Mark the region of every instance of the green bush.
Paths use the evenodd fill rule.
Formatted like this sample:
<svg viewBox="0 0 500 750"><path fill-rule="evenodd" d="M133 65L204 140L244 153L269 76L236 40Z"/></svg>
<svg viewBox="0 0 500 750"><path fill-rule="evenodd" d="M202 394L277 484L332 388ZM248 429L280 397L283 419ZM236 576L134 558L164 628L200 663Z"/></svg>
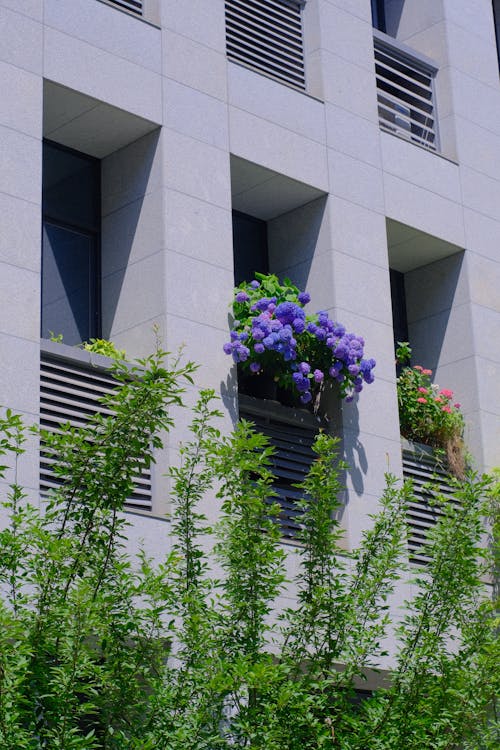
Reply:
<svg viewBox="0 0 500 750"><path fill-rule="evenodd" d="M272 497L271 451L265 439L244 422L227 438L219 434L212 392L202 391L192 416L190 441L180 446L180 463L170 469L173 545L162 562L153 564L145 551L133 559L124 551L127 526L122 510L138 468L149 464L165 433L173 430L172 406L181 406L183 385L192 381L193 365L165 367L161 355L139 363L140 378L130 379L130 368L117 362L113 369L122 386L104 400L113 417L95 416L87 428L64 427L59 435L41 434L62 484L42 507L30 504L16 478L26 432L19 418L7 410L0 422L0 454L8 457L11 482L0 485L8 521L0 536L0 750L212 750L237 747L258 750L367 750L451 750L458 747L493 750L499 738L493 707L500 680L499 647L494 608L484 589L484 577L493 564L481 547L483 514L491 511L486 481L471 475L456 484L457 503L443 504L443 518L429 535L430 565L415 575L414 597L408 601L394 638L395 664L390 683L360 704L352 698L368 667L377 665L392 625L387 602L405 568L405 512L412 488L389 479L378 509L358 548L348 555L343 548L338 516L341 471L336 442L322 433L315 443L316 459L302 487L303 528L297 553L297 601L292 609L278 606L285 584L285 559ZM211 529L201 508L209 500L217 503L219 523ZM221 574L212 572L215 558Z"/></svg>

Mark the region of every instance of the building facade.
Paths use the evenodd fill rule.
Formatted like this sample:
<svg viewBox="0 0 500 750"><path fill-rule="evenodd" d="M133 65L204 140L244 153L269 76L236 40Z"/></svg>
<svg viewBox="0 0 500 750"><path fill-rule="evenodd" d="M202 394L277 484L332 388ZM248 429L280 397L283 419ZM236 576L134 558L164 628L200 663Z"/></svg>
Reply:
<svg viewBox="0 0 500 750"><path fill-rule="evenodd" d="M76 420L89 403L70 396L77 369L88 366L89 356L67 347L101 334L135 358L152 352L157 335L171 352L184 344L187 357L200 363L196 386L214 388L221 396L228 430L239 413L237 373L222 349L229 330L228 313L235 277L255 266L290 278L312 295L311 308L322 309L365 338L367 353L377 359L376 381L354 404L344 404L333 416L349 464L345 513L346 545L356 545L383 488L385 471L403 475L393 340L408 336L417 362L435 371L435 380L456 392L467 421L466 441L480 469L500 465L500 87L493 2L485 0L137 0L0 0L0 71L2 86L0 113L0 402L34 421L57 422L63 412ZM185 433L182 416L141 496L131 503L132 539L146 538L149 551L163 551L168 535L168 483L163 474ZM34 438L20 467L20 480L36 498L46 478ZM297 414L280 417L294 429ZM62 333L65 346L47 340ZM215 518L217 509L208 502L207 513Z"/></svg>

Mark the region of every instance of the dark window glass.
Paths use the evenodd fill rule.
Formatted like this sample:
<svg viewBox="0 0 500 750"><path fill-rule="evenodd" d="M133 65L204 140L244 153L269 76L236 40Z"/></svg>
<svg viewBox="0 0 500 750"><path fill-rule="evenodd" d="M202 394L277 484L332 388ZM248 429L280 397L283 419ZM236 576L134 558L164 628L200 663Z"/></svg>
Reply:
<svg viewBox="0 0 500 750"><path fill-rule="evenodd" d="M398 341L409 341L405 289L404 274L395 270L391 269L390 274L391 295L392 305L394 339L395 347Z"/></svg>
<svg viewBox="0 0 500 750"><path fill-rule="evenodd" d="M45 221L43 226L42 281L42 337L49 337L51 333L62 334L64 343L73 345L87 340L95 335L96 327L93 317L96 306L95 294L96 256L96 242L93 236L79 231L55 225Z"/></svg>
<svg viewBox="0 0 500 750"><path fill-rule="evenodd" d="M233 248L235 281L237 285L244 281L251 281L256 271L265 274L269 272L269 265L267 239L267 227L266 222L242 213L233 211Z"/></svg>
<svg viewBox="0 0 500 750"><path fill-rule="evenodd" d="M498 60L499 60L499 68L500 66L500 0L493 0L493 13L496 39Z"/></svg>
<svg viewBox="0 0 500 750"><path fill-rule="evenodd" d="M64 343L74 345L99 335L99 239L100 217L100 166L98 160L51 143L44 143L43 180L42 295L41 336L46 337L62 334Z"/></svg>
<svg viewBox="0 0 500 750"><path fill-rule="evenodd" d="M385 6L385 0L371 0L372 18L372 23L373 27L385 33L386 31Z"/></svg>

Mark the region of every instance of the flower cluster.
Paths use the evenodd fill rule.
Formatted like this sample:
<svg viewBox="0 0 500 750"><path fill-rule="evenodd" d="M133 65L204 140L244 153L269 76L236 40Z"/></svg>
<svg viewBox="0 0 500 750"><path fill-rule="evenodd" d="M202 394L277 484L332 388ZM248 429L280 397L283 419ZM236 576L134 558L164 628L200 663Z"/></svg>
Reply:
<svg viewBox="0 0 500 750"><path fill-rule="evenodd" d="M448 451L451 444L462 445L462 438L464 427L464 419L460 410L461 404L455 401L453 391L442 388L432 382L432 371L419 365L412 366L407 366L403 368L397 380L399 413L401 433L403 436L436 448L441 448ZM406 343L403 347L406 357L411 351Z"/></svg>
<svg viewBox="0 0 500 750"><path fill-rule="evenodd" d="M341 396L351 401L354 394L361 391L364 383L372 383L374 379L373 370L376 360L364 358L364 342L362 338L346 331L345 327L331 320L325 311L306 316L304 307L310 300L309 293L299 291L287 278L281 284L276 276L256 274L256 279L249 284L245 283L236 288L233 309L235 318L230 341L224 345L224 351L248 373L270 372L280 386L298 392L302 403L308 404L327 381L339 383Z"/></svg>

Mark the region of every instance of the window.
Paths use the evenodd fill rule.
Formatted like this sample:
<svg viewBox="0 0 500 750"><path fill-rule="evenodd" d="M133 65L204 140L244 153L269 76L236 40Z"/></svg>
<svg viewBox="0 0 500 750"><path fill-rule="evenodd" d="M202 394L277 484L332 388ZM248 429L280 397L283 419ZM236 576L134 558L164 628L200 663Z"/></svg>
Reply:
<svg viewBox="0 0 500 750"><path fill-rule="evenodd" d="M242 63L281 81L305 89L303 37L302 30L302 7L304 3L298 0L226 0L225 6L226 18L226 47L228 57L232 60Z"/></svg>
<svg viewBox="0 0 500 750"><path fill-rule="evenodd" d="M99 335L99 274L100 196L100 164L98 160L46 141L43 147L42 211L43 215L42 250L42 299L41 338L62 334L64 343L74 345Z"/></svg>
<svg viewBox="0 0 500 750"><path fill-rule="evenodd" d="M437 130L434 80L437 70L432 61L412 51L405 51L375 33L374 44L379 122L381 128L434 151L439 147Z"/></svg>
<svg viewBox="0 0 500 750"><path fill-rule="evenodd" d="M232 216L233 226L233 251L235 284L239 285L242 281L251 281L256 271L265 274L269 273L269 264L267 238L267 222L234 210Z"/></svg>
<svg viewBox="0 0 500 750"><path fill-rule="evenodd" d="M371 0L372 19L372 23L373 27L385 33L386 31L385 4L385 0Z"/></svg>
<svg viewBox="0 0 500 750"><path fill-rule="evenodd" d="M390 279L394 342L396 348L398 342L409 341L406 301L405 284L404 274L390 268Z"/></svg>
<svg viewBox="0 0 500 750"><path fill-rule="evenodd" d="M496 41L497 47L497 52L500 68L500 0L493 0L493 14L495 30Z"/></svg>

